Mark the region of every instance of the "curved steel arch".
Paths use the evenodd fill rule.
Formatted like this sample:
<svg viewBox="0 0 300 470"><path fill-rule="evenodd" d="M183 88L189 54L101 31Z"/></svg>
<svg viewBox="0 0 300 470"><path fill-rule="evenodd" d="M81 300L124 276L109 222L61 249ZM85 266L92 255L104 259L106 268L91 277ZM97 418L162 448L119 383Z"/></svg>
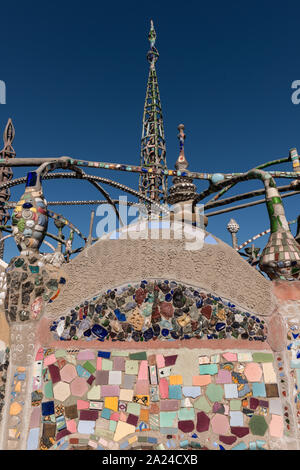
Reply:
<svg viewBox="0 0 300 470"><path fill-rule="evenodd" d="M72 179L81 179L91 181L100 182L116 188L128 193L149 203L156 207L159 210L169 215L170 211L163 205L159 204L135 190L115 181L105 178L97 176L85 174L80 174L68 173L53 173L51 174L46 174L43 179L57 179L61 178ZM26 182L26 177L21 177L12 180L6 183L0 184L0 189L13 187Z"/></svg>

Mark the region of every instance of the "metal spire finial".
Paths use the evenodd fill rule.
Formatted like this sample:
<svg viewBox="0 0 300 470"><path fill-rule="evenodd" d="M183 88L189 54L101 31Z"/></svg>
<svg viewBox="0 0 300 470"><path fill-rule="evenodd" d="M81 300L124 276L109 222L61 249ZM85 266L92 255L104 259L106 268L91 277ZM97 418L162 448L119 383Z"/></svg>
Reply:
<svg viewBox="0 0 300 470"><path fill-rule="evenodd" d="M15 130L11 118L9 118L6 125L3 135L3 138L4 146L0 153L4 156L2 157L8 156L7 154L11 154L9 156L15 156L15 152L13 146L12 148L12 143L14 139L15 135Z"/></svg>
<svg viewBox="0 0 300 470"><path fill-rule="evenodd" d="M15 135L15 130L11 118L9 118L7 122L6 126L4 130L3 137L4 146L0 153L0 158L8 160L6 159L14 158L16 155L15 151L12 145ZM10 189L2 189L0 192L0 225L5 225L8 221L10 216L8 211L5 205L8 201L10 197ZM13 172L11 167L0 167L0 183L6 183L13 178ZM3 259L4 253L4 244L2 241L0 244L0 259ZM0 238L2 238L2 231L0 231Z"/></svg>
<svg viewBox="0 0 300 470"><path fill-rule="evenodd" d="M180 170L187 169L189 165L186 159L184 149L184 143L186 136L184 132L184 125L180 124L178 127L179 132L178 137L180 144L180 153L175 165L175 169Z"/></svg>
<svg viewBox="0 0 300 470"><path fill-rule="evenodd" d="M150 49L147 54L147 59L150 64L150 68L154 68L155 64L159 57L159 54L155 46L156 38L156 32L154 28L153 20L151 18L150 25L150 30L148 36L148 37L150 44Z"/></svg>
<svg viewBox="0 0 300 470"><path fill-rule="evenodd" d="M143 116L143 126L141 142L141 154L140 165L146 170L140 175L139 182L139 191L144 195L156 202L165 202L167 195L167 177L160 172L167 169L164 129L162 111L155 64L159 56L157 49L155 47L156 33L151 19L150 30L148 37L150 42L150 49L147 55L147 58L150 65Z"/></svg>
<svg viewBox="0 0 300 470"><path fill-rule="evenodd" d="M180 124L178 127L179 132L178 136L180 144L180 151L179 156L175 164L175 168L178 170L179 175L173 177L173 184L169 190L169 195L167 200L169 204L174 204L194 199L196 192L196 187L193 183L193 178L187 175L185 171L188 167L188 163L185 157L184 148L184 142L186 136L184 132L184 125Z"/></svg>

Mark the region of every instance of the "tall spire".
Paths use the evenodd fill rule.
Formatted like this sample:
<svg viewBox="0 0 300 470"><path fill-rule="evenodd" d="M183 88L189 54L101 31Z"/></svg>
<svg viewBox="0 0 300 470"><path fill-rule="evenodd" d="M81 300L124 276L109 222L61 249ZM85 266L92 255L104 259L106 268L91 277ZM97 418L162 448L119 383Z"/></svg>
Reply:
<svg viewBox="0 0 300 470"><path fill-rule="evenodd" d="M167 196L167 180L166 175L157 175L157 169L166 169L166 152L164 132L162 111L155 64L158 59L159 54L155 46L156 38L156 34L152 19L148 37L150 44L150 49L147 55L147 59L150 65L147 86L143 118L143 126L141 144L141 156L140 165L149 169L141 174L139 181L139 191L153 200L157 202L164 202Z"/></svg>
<svg viewBox="0 0 300 470"><path fill-rule="evenodd" d="M7 160L16 156L12 143L14 139L15 134L15 130L11 119L9 118L4 131L3 136L3 140L4 144L3 148L0 152L0 158ZM5 225L9 219L9 215L8 211L5 206L5 203L9 200L10 194L10 189L2 189L0 192L0 225ZM5 183L12 179L13 175L12 168L10 167L0 167L0 183ZM2 241L0 244L0 259L3 259L4 251L4 244ZM0 240L2 237L2 231L0 228Z"/></svg>

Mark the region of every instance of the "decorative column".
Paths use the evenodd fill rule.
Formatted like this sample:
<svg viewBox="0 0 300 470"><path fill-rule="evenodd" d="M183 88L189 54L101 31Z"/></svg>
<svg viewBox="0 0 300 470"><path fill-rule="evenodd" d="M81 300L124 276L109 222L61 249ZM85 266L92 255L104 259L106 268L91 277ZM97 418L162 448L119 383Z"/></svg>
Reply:
<svg viewBox="0 0 300 470"><path fill-rule="evenodd" d="M13 234L17 245L21 252L19 256L12 258L6 270L7 282L7 288L4 307L6 317L10 327L10 362L8 371L5 401L5 406L3 410L2 433L0 445L0 449L26 449L27 430L30 425L31 392L35 391L37 396L43 396L37 381L33 384L33 371L36 378L37 372L34 368L38 367L38 363L34 362L36 355L36 333L37 327L47 303L53 301L57 296L65 283L65 279L61 277L58 269L52 265L45 264L44 257L39 251L40 246L46 234L48 218L46 202L44 198L39 176L37 172L28 173L25 192L16 206L12 215Z"/></svg>
<svg viewBox="0 0 300 470"><path fill-rule="evenodd" d="M259 263L260 269L266 273L272 280L280 279L285 280L290 280L299 279L300 273L300 253L299 246L291 232L286 218L282 200L274 180L269 173L261 170L254 169L247 174L251 177L256 177L261 179L264 183L266 196L266 201L270 222L270 229L271 233L268 242L261 255Z"/></svg>

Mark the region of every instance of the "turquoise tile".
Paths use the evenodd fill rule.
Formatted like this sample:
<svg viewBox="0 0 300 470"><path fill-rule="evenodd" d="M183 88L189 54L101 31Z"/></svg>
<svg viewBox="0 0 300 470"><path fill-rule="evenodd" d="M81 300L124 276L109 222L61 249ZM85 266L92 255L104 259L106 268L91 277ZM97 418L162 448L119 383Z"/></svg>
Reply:
<svg viewBox="0 0 300 470"><path fill-rule="evenodd" d="M218 365L216 364L203 364L199 366L199 369L200 375L214 375L218 373Z"/></svg>
<svg viewBox="0 0 300 470"><path fill-rule="evenodd" d="M266 397L266 391L265 384L262 382L254 382L252 385L253 396L256 397Z"/></svg>
<svg viewBox="0 0 300 470"><path fill-rule="evenodd" d="M101 413L101 418L107 419L111 419L110 418L112 411L106 408L104 408Z"/></svg>
<svg viewBox="0 0 300 470"><path fill-rule="evenodd" d="M195 417L195 412L194 408L181 408L178 412L178 418L180 421L183 420L190 420L194 421Z"/></svg>
<svg viewBox="0 0 300 470"><path fill-rule="evenodd" d="M178 400L182 399L182 390L180 385L170 385L169 388L169 399L178 399Z"/></svg>
<svg viewBox="0 0 300 470"><path fill-rule="evenodd" d="M230 449L233 450L246 450L247 448L246 444L243 442L241 442L232 448Z"/></svg>
<svg viewBox="0 0 300 470"><path fill-rule="evenodd" d="M76 368L78 376L81 377L88 379L89 378L91 374L84 368L80 365L77 365Z"/></svg>
<svg viewBox="0 0 300 470"><path fill-rule="evenodd" d="M160 425L161 429L163 427L167 428L168 427L173 427L174 422L175 418L176 420L177 412L160 412Z"/></svg>

